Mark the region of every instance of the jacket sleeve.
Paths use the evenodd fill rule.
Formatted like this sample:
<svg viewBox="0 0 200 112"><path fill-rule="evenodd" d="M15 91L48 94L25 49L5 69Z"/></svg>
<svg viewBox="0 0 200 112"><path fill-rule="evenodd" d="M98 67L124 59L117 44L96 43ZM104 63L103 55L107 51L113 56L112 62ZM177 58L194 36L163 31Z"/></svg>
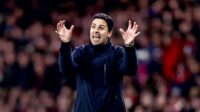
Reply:
<svg viewBox="0 0 200 112"><path fill-rule="evenodd" d="M118 62L119 70L122 75L126 75L133 76L137 74L138 65L137 62L136 51L135 47L125 47L125 45L122 49L122 46L119 50L118 48Z"/></svg>
<svg viewBox="0 0 200 112"><path fill-rule="evenodd" d="M59 69L61 73L62 77L64 77L67 84L70 86L74 87L75 85L75 73L77 66L78 68L79 63L80 53L78 49L72 50L72 46L70 41L69 43L61 43L61 47L60 48L58 61L59 67Z"/></svg>

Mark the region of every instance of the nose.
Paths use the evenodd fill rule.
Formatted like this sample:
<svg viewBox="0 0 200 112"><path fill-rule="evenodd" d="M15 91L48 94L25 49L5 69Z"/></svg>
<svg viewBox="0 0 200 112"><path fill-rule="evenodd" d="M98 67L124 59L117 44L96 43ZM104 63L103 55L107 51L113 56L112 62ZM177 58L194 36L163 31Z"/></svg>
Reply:
<svg viewBox="0 0 200 112"><path fill-rule="evenodd" d="M99 30L100 29L96 28L95 27L94 32L99 32Z"/></svg>

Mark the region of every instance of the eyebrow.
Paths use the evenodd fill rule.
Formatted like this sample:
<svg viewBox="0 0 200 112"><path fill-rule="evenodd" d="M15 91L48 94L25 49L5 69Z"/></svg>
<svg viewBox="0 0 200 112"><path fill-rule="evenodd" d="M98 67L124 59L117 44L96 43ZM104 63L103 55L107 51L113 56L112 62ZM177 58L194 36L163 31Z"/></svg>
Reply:
<svg viewBox="0 0 200 112"><path fill-rule="evenodd" d="M106 27L106 25L98 25L101 26ZM92 23L92 25L97 25L94 23Z"/></svg>

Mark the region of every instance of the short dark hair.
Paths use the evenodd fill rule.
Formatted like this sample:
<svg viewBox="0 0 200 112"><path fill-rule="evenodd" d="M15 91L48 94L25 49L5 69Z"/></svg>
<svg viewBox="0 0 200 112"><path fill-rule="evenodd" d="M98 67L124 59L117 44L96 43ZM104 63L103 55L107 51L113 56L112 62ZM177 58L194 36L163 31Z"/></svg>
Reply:
<svg viewBox="0 0 200 112"><path fill-rule="evenodd" d="M113 28L114 24L112 18L108 15L104 13L99 13L95 14L92 18L92 20L99 18L97 19L101 19L105 20L108 26L108 31L111 31Z"/></svg>

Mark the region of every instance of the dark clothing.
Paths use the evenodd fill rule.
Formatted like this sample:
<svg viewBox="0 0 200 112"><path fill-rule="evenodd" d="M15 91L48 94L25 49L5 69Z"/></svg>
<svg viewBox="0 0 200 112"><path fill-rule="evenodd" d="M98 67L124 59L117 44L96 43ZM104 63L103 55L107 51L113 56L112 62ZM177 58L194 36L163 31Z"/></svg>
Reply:
<svg viewBox="0 0 200 112"><path fill-rule="evenodd" d="M76 75L77 94L76 99L74 112L125 112L125 108L124 103L122 96L123 75L128 75L132 76L136 74L137 69L136 52L134 47L121 47L117 46L115 47L109 42L105 45L100 45L94 46L90 44L76 48L72 53L71 43L62 43L61 45L59 59L59 63L60 71L64 74L70 79L70 75L75 73Z"/></svg>

